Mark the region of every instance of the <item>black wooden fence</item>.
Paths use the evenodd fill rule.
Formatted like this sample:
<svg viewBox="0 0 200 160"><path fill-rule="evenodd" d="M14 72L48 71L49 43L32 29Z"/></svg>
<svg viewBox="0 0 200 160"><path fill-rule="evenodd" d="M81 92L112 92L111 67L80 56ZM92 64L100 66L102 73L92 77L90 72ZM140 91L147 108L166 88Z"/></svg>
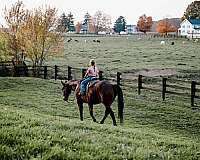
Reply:
<svg viewBox="0 0 200 160"><path fill-rule="evenodd" d="M81 79L84 77L86 69L84 68L76 68L69 66L43 66L39 67L25 66L19 66L15 67L9 64L1 63L0 64L0 76L22 76L37 77L47 79L53 79L57 80L58 79L62 80ZM137 87L138 95L140 95L143 89L148 90L159 92L161 93L163 101L166 99L166 94L171 94L191 98L191 106L195 106L195 99L200 99L199 92L200 94L200 89L198 89L198 86L200 86L200 83L195 81L187 81L181 80L162 77L162 81L160 86L156 88L154 87L150 87L147 85L145 85L145 77L141 75L138 75L137 80L133 82L137 82ZM104 77L103 72L104 71L100 71L99 75L99 79L102 80L107 80L112 81L118 84L119 85L123 86L122 82L123 78L122 77L122 73L118 72L110 77ZM190 87L185 87L183 84L185 83L190 84ZM125 80L131 82L134 80L128 79ZM182 91L187 91L187 93L186 93ZM179 91L181 90L182 92Z"/></svg>
<svg viewBox="0 0 200 160"><path fill-rule="evenodd" d="M144 89L159 92L163 93L162 94L162 96L163 102L166 98L166 94L171 94L186 97L191 98L191 106L194 106L195 102L195 98L198 99L200 99L200 96L199 96L195 94L200 93L200 89L197 88L198 85L200 85L200 83L195 81L187 81L175 79L173 79L162 77L162 86L161 84L160 88L154 88L143 86L144 82L143 81L143 77L144 76L140 75L138 77L138 92L139 96L141 94L141 90ZM190 84L191 87L187 87L184 85L183 85L184 83L189 84ZM179 85L178 83L179 81ZM183 92L180 92L181 91Z"/></svg>

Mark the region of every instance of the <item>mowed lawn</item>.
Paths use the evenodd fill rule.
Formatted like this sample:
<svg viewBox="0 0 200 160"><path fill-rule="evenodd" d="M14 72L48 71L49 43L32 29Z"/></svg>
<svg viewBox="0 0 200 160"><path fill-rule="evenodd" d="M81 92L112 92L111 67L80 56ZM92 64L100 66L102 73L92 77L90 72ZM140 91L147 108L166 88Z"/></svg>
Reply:
<svg viewBox="0 0 200 160"><path fill-rule="evenodd" d="M193 109L185 101L174 101L162 102L155 96L150 99L133 93L132 97L125 96L125 122L123 126L112 127L111 117L108 117L105 124L93 123L89 115L87 105L84 105L84 122L79 121L79 114L73 94L70 98L69 103L62 101L61 85L60 81L38 79L36 78L4 78L0 77L0 123L1 127L0 132L0 159L80 159L176 159L200 159L200 113L198 109ZM93 109L99 122L104 113L104 109L102 105L98 105ZM116 114L116 101L112 106Z"/></svg>

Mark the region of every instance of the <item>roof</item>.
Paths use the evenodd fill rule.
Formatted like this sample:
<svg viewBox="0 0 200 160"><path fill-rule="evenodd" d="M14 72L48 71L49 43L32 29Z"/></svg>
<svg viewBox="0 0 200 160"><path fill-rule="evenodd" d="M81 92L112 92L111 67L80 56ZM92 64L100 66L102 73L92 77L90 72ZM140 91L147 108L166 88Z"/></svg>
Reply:
<svg viewBox="0 0 200 160"><path fill-rule="evenodd" d="M200 19L188 19L189 22L194 25L200 25Z"/></svg>

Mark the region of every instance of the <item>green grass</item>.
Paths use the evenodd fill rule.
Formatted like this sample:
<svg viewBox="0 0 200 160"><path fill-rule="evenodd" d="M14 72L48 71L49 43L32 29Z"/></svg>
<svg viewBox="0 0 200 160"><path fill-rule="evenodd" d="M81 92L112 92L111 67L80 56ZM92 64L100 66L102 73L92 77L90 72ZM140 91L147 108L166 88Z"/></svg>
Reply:
<svg viewBox="0 0 200 160"><path fill-rule="evenodd" d="M200 66L199 60L200 56L199 52L200 48L199 43L195 43L192 41L188 41L185 39L172 39L152 38L144 37L138 40L138 36L123 36L121 37L97 37L101 42L102 43L95 43L91 41L97 38L95 37L73 37L73 39L77 39L80 41L78 43L74 41L68 43L66 40L65 45L64 54L59 57L53 58L48 59L48 64L65 65L69 65L73 67L87 67L90 58L95 58L100 69L106 72L114 72L118 71L122 72L127 71L138 69L155 69L172 68L178 70L197 70ZM166 40L166 45L160 45L161 40ZM171 45L171 41L175 41L175 45ZM87 40L87 43L84 41Z"/></svg>
<svg viewBox="0 0 200 160"><path fill-rule="evenodd" d="M113 127L111 117L107 118L104 125L93 123L89 113L87 105L84 105L84 122L79 121L79 114L74 95L71 95L68 103L63 101L60 81L38 79L21 77L15 78L0 78L0 159L65 159L145 159L149 160L162 159L200 159L200 111L198 107L194 108L190 107L190 99L166 94L166 100L162 102L161 93L152 92L143 90L140 96L137 95L137 83L128 82L134 86L130 87L123 86L123 90L125 99L125 122L123 126ZM97 37L73 37L73 39L79 39L78 43L74 41L69 43L65 42L65 47L64 54L47 60L46 64L59 66L68 65L75 67L86 67L90 58L95 58L98 66L105 74L110 73L122 72L124 77L129 78L138 71L146 69L161 69L170 68L175 70L184 78L200 80L198 69L200 65L199 61L200 55L198 52L200 48L199 43L195 43L184 39L168 39L165 46L160 45L161 38L156 38L152 39L144 38L138 40L137 36L123 37L98 37L101 41L101 43L95 43L91 41ZM104 108L101 104L94 107L95 116L99 122L104 114ZM117 113L117 105L114 101L113 108L114 112ZM171 40L175 42L174 46L170 45ZM151 81L147 81L148 85L153 85ZM121 83L125 83L123 78ZM185 44L181 43L185 40Z"/></svg>
<svg viewBox="0 0 200 160"><path fill-rule="evenodd" d="M163 102L160 100L159 95L155 93L153 97L147 96L150 94L145 92L141 96L137 96L136 93L129 89L126 90L125 95L132 92L133 96L125 96L125 122L124 126L113 127L109 116L104 125L93 123L89 115L87 105L84 105L84 122L79 121L79 113L73 96L71 96L68 104L62 100L61 86L60 81L46 80L31 78L21 78L0 78L0 123L1 127L0 132L0 159L94 159L185 159L200 159L200 146L199 142L200 138L200 114L199 110L194 110L188 105L187 101L176 98ZM98 121L103 117L104 109L102 105L97 105L94 109ZM116 113L116 102L112 107Z"/></svg>

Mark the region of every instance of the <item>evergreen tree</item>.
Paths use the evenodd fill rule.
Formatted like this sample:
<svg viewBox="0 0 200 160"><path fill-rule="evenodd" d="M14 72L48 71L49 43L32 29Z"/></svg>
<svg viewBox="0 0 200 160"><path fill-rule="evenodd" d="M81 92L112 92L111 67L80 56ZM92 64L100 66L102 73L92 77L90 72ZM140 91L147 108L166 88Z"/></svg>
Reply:
<svg viewBox="0 0 200 160"><path fill-rule="evenodd" d="M72 13L70 12L67 17L67 25L68 31L73 32L75 31L74 20Z"/></svg>
<svg viewBox="0 0 200 160"><path fill-rule="evenodd" d="M68 30L68 19L66 15L65 14L64 12L59 19L58 22L58 31L67 32Z"/></svg>
<svg viewBox="0 0 200 160"><path fill-rule="evenodd" d="M114 31L120 34L121 31L125 31L126 27L126 21L124 17L122 16L120 16L116 21L114 25Z"/></svg>
<svg viewBox="0 0 200 160"><path fill-rule="evenodd" d="M193 2L189 5L188 6L185 12L183 18L182 16L182 20L187 19L200 19L200 1L195 1Z"/></svg>
<svg viewBox="0 0 200 160"><path fill-rule="evenodd" d="M88 12L87 12L84 17L84 20L82 24L82 27L81 31L85 33L94 33L95 31L94 30L94 26L92 22L92 18Z"/></svg>

